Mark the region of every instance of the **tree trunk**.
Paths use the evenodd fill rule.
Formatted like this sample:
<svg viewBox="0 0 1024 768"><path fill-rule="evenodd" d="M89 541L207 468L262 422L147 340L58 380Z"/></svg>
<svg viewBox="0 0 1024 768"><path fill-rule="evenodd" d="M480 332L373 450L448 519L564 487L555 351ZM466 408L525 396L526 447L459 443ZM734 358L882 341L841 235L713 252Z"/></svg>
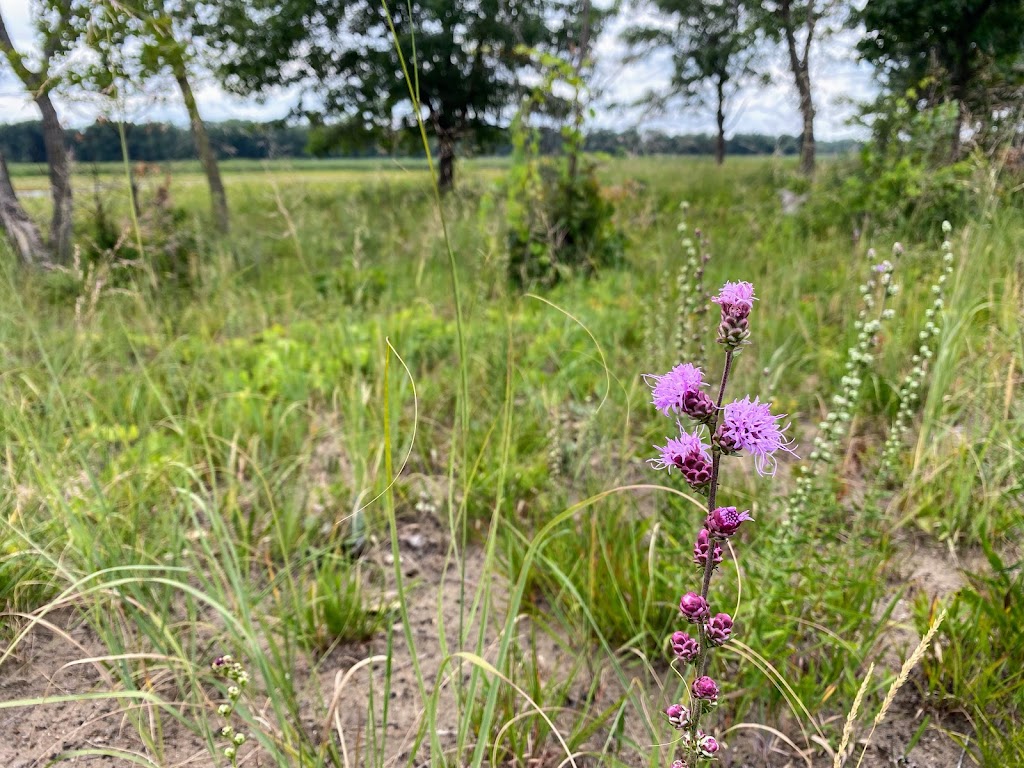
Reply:
<svg viewBox="0 0 1024 768"><path fill-rule="evenodd" d="M12 246L24 264L31 266L50 264L50 256L43 242L38 226L25 211L17 197L10 180L5 157L0 152L0 222Z"/></svg>
<svg viewBox="0 0 1024 768"><path fill-rule="evenodd" d="M225 189L221 177L217 160L212 148L206 128L199 112L197 103L190 85L183 59L173 63L174 76L179 86L189 117L193 141L206 175L211 196L212 209L216 228L222 234L227 234L229 230L229 214Z"/></svg>
<svg viewBox="0 0 1024 768"><path fill-rule="evenodd" d="M725 97L724 92L724 83L721 77L717 79L717 108L716 112L717 132L715 150L715 159L716 165L723 165L726 152L726 148L724 132L725 115L724 108Z"/></svg>
<svg viewBox="0 0 1024 768"><path fill-rule="evenodd" d="M71 183L69 154L65 142L64 132L49 95L52 82L45 71L36 71L30 68L23 57L15 48L1 13L0 16L0 48L12 70L22 83L41 111L42 125L53 203L50 248L57 261L62 263L70 261L73 248L73 199ZM52 52L44 48L44 67L48 66ZM61 11L62 17L70 11L66 5Z"/></svg>
<svg viewBox="0 0 1024 768"><path fill-rule="evenodd" d="M438 135L439 147L438 188L441 193L447 193L453 189L454 185L455 145L453 138L445 132Z"/></svg>
<svg viewBox="0 0 1024 768"><path fill-rule="evenodd" d="M58 263L65 264L71 261L73 246L73 196L69 155L65 142L64 132L54 107L47 91L41 91L33 96L41 112L45 151L47 156L53 208L50 229L50 246Z"/></svg>
<svg viewBox="0 0 1024 768"><path fill-rule="evenodd" d="M816 146L814 134L814 120L815 114L809 70L809 57L816 21L813 4L808 8L807 37L804 43L802 57L798 47L790 0L782 0L779 6L778 14L785 39L790 62L790 68L793 75L799 98L799 106L802 118L802 126L800 160L800 170L807 176L813 175L816 163Z"/></svg>
<svg viewBox="0 0 1024 768"><path fill-rule="evenodd" d="M800 109L803 121L801 138L800 165L801 172L808 176L814 175L816 164L816 142L814 134L814 124L815 110L813 105L809 75L806 61L804 63L802 74L798 76L798 89L800 96Z"/></svg>

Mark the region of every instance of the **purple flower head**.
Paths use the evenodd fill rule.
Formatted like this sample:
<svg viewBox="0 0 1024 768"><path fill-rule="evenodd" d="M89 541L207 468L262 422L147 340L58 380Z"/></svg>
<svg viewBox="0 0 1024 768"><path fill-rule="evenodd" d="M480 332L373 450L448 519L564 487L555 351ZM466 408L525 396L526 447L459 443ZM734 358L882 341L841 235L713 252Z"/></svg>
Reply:
<svg viewBox="0 0 1024 768"><path fill-rule="evenodd" d="M784 415L775 416L770 413L770 403L761 403L757 397L752 402L748 396L741 400L737 400L725 406L723 420L715 435L715 439L724 452L735 453L744 450L755 456L755 467L759 475L774 475L776 468L775 452L781 450L796 455L791 448L792 442L786 439L783 434L788 425L780 428L779 422Z"/></svg>
<svg viewBox="0 0 1024 768"><path fill-rule="evenodd" d="M675 759L669 768L688 768L687 764L683 761L679 759Z"/></svg>
<svg viewBox="0 0 1024 768"><path fill-rule="evenodd" d="M699 421L707 421L715 411L713 400L701 389L706 386L701 370L688 362L677 366L664 375L648 375L644 378L652 389L652 403L667 416L672 412L683 413Z"/></svg>
<svg viewBox="0 0 1024 768"><path fill-rule="evenodd" d="M711 481L712 463L708 448L698 435L681 431L679 438L668 438L665 446L655 446L660 452L660 457L649 462L655 469L678 469L688 484L696 489L705 486Z"/></svg>
<svg viewBox="0 0 1024 768"><path fill-rule="evenodd" d="M874 266L873 269L876 273L885 273L893 271L893 265L888 260L884 260L884 261Z"/></svg>
<svg viewBox="0 0 1024 768"><path fill-rule="evenodd" d="M694 563L706 569L708 553L712 550L712 542L708 529L702 529L698 535L694 548ZM714 543L712 556L713 558L713 565L716 566L723 561L723 555L722 548L716 543Z"/></svg>
<svg viewBox="0 0 1024 768"><path fill-rule="evenodd" d="M221 670L228 666L233 662L233 658L229 655L225 655L216 657L211 664L211 668L214 670Z"/></svg>
<svg viewBox="0 0 1024 768"><path fill-rule="evenodd" d="M753 308L753 303L756 299L753 285L748 282L742 281L738 282L726 282L718 295L711 300L720 305L723 319L727 316L736 319L746 319Z"/></svg>
<svg viewBox="0 0 1024 768"><path fill-rule="evenodd" d="M680 704L672 704L667 707L665 712L672 727L681 730L689 728L692 722L690 710Z"/></svg>
<svg viewBox="0 0 1024 768"><path fill-rule="evenodd" d="M686 632L678 631L673 633L670 640L672 649L676 656L684 662L688 663L693 661L698 657L700 648L698 642Z"/></svg>
<svg viewBox="0 0 1024 768"><path fill-rule="evenodd" d="M692 623L701 623L707 619L710 615L709 607L705 598L698 594L693 592L688 592L681 597L680 604L680 612L686 620Z"/></svg>
<svg viewBox="0 0 1024 768"><path fill-rule="evenodd" d="M691 687L691 692L694 698L698 700L708 701L712 703L717 703L719 692L718 686L713 679L707 676L696 678Z"/></svg>
<svg viewBox="0 0 1024 768"><path fill-rule="evenodd" d="M706 759L714 758L718 752L720 748L719 744L715 738L706 734L702 731L698 731L697 736L697 748L699 756Z"/></svg>
<svg viewBox="0 0 1024 768"><path fill-rule="evenodd" d="M705 626L705 635L710 643L715 646L719 646L723 645L730 639L732 631L733 623L731 616L725 613L719 613L710 619Z"/></svg>
<svg viewBox="0 0 1024 768"><path fill-rule="evenodd" d="M705 527L714 538L721 539L729 538L737 532L743 522L754 521L747 510L739 514L735 507L718 507L709 514L705 521Z"/></svg>

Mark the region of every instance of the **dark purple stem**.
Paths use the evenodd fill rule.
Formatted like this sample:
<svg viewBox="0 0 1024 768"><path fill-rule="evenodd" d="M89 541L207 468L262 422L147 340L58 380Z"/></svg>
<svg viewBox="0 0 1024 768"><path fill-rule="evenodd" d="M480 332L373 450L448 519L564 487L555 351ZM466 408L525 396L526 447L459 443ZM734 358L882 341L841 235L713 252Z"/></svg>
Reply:
<svg viewBox="0 0 1024 768"><path fill-rule="evenodd" d="M722 452L715 442L713 437L717 429L731 368L734 351L728 348L713 419L707 424L712 438L712 474L709 487L708 504L708 516L715 510L720 463ZM695 664L697 678L705 675L709 656L710 644L706 635L704 624L700 623L698 627L700 652ZM710 583L714 569L714 551L716 540L709 537L709 547L703 577L701 595L706 601L709 591ZM696 743L696 734L704 707L703 703L694 703L691 730L691 743Z"/></svg>

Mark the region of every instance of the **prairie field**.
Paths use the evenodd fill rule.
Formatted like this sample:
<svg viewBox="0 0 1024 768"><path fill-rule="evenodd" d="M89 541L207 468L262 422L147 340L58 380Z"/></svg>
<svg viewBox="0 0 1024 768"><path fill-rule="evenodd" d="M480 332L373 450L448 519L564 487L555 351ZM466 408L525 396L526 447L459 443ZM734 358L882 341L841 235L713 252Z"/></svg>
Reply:
<svg viewBox="0 0 1024 768"><path fill-rule="evenodd" d="M232 232L215 236L199 164L164 164L139 178L139 209L132 209L123 165L78 166L74 183L79 248L72 266L30 272L3 250L0 537L0 765L282 766L667 766L678 735L662 712L687 696L688 679L667 638L680 627L679 596L700 583L692 546L708 503L673 473L650 466L675 423L655 410L646 378L692 360L716 383L726 359L715 339L719 307L707 300L727 281L751 281L756 291L749 342L733 362L728 397L757 396L785 416L795 455L780 453L776 476L759 476L749 458L724 457L719 497L755 518L727 543L714 598L732 614L737 632L710 660L725 704L709 716L729 766L1024 766L1024 212L1020 191L981 172L964 183L974 205L878 220L844 209L844 157L825 160L813 185L798 174L794 158L596 158L623 248L618 264L521 291L507 280L507 160L460 160L455 191L437 197L425 160L223 162ZM31 215L47 219L45 168L12 165L13 181ZM883 275L894 284L882 320L867 327L862 309ZM244 742L225 759L223 702ZM698 295L686 250L694 243L707 258ZM210 665L227 653L239 667L228 680Z"/></svg>

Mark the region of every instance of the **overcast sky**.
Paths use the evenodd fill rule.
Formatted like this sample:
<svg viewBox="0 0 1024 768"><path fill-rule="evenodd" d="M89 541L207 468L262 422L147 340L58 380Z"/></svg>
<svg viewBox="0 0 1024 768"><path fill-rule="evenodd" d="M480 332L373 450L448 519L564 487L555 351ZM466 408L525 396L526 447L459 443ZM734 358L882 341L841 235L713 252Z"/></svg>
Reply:
<svg viewBox="0 0 1024 768"><path fill-rule="evenodd" d="M614 104L628 104L665 79L665 61L650 60L625 67L621 62L625 50L614 31L629 22L620 20L595 48L600 70L598 80L606 106L599 106L595 122L599 127L657 129L672 133L711 133L714 129L713 112L697 108L678 108L654 117L639 110L607 106ZM874 93L870 69L856 61L853 48L856 38L850 33L844 33L812 52L812 77L817 107L816 134L822 140L860 136L860 132L846 123L856 110L855 103L869 98ZM799 134L800 122L795 89L780 56L769 64L773 82L746 88L737 95L727 127L730 133ZM124 115L112 115L108 104L85 98L56 97L60 118L69 126L89 125L100 113L134 122L165 120L186 126L187 120L172 82L154 84L148 95L131 100ZM284 92L275 94L264 103L225 94L211 79L200 78L194 85L201 112L206 120L217 121L234 118L262 120L286 117L296 101L296 94ZM0 123L39 119L38 111L4 63L0 65ZM0 0L0 9L18 49L27 52L34 49L30 0Z"/></svg>

